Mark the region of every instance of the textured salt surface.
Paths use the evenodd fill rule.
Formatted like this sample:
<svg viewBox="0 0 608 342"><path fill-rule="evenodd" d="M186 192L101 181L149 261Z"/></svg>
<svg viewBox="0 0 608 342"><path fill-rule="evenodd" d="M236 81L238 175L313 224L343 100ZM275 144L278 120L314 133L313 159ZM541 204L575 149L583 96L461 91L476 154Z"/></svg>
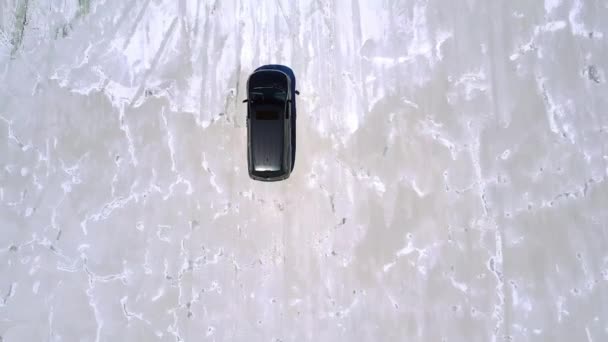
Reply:
<svg viewBox="0 0 608 342"><path fill-rule="evenodd" d="M608 132L607 45L608 3L599 0L493 1L215 1L64 1L2 0L0 12L0 341L395 341L608 341L608 190L607 186ZM295 171L288 181L268 185L247 178L243 96L246 79L255 67L269 63L289 64L298 75L298 154Z"/></svg>

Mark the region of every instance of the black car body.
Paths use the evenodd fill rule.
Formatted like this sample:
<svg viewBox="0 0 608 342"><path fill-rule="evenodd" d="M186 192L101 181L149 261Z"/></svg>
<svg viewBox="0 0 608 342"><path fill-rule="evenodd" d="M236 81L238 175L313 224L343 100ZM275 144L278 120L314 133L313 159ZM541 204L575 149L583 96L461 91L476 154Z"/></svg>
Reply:
<svg viewBox="0 0 608 342"><path fill-rule="evenodd" d="M247 134L248 146L247 151L249 176L253 179L263 181L275 181L287 179L290 175L295 165L296 137L296 101L295 76L290 68L280 65L266 65L256 69L250 76L247 83L247 112Z"/></svg>

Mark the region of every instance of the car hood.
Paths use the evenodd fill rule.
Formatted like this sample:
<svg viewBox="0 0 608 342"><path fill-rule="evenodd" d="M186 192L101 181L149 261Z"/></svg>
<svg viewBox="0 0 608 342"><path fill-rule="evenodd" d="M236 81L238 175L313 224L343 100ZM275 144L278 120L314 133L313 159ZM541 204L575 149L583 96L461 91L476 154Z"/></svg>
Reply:
<svg viewBox="0 0 608 342"><path fill-rule="evenodd" d="M252 89L260 86L267 87L272 85L281 89L288 90L288 76L284 73L280 71L276 70L260 70L255 72L249 77L248 82L248 89Z"/></svg>

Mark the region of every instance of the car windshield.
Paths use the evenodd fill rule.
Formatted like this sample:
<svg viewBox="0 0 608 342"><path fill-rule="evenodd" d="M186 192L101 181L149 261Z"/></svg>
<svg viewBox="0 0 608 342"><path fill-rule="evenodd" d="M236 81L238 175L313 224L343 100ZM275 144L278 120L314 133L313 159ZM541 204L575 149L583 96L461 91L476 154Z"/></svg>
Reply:
<svg viewBox="0 0 608 342"><path fill-rule="evenodd" d="M277 87L257 87L252 89L250 95L250 99L254 102L260 102L270 104L283 104L286 100L287 95L286 91Z"/></svg>

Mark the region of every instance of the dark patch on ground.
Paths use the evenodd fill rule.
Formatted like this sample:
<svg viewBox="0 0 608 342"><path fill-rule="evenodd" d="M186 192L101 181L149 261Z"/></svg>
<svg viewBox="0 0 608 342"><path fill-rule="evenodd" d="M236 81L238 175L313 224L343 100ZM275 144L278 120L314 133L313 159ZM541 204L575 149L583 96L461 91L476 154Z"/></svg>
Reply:
<svg viewBox="0 0 608 342"><path fill-rule="evenodd" d="M28 23L27 14L28 10L29 0L24 0L19 3L16 11L15 18L15 25L12 38L11 39L11 43L13 47L11 51L11 57L15 57L14 56L22 45L24 34L25 28Z"/></svg>
<svg viewBox="0 0 608 342"><path fill-rule="evenodd" d="M599 73L596 66L594 65L589 65L586 70L585 72L589 80L590 80L598 84L602 82L601 81Z"/></svg>
<svg viewBox="0 0 608 342"><path fill-rule="evenodd" d="M90 13L90 0L78 0L78 10L74 17L68 22L60 27L56 29L55 38L63 38L67 37L72 30L75 22Z"/></svg>

